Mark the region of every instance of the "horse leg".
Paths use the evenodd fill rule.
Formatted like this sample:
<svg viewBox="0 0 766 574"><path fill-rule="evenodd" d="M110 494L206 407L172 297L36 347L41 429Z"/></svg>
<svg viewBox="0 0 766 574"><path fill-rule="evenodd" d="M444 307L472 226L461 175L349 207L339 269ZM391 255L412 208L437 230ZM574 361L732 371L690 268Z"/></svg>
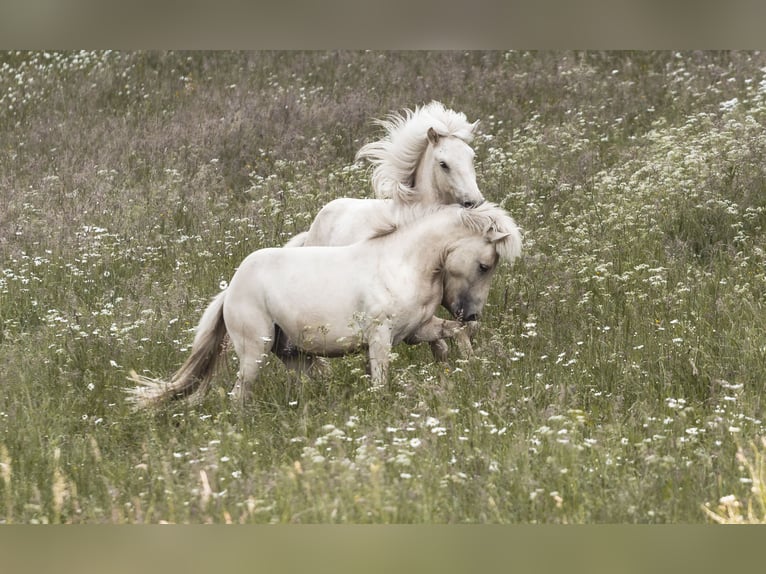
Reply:
<svg viewBox="0 0 766 574"><path fill-rule="evenodd" d="M277 356L291 373L293 373L299 378L306 372L311 369L313 362L312 358L304 355L284 355L277 352Z"/></svg>
<svg viewBox="0 0 766 574"><path fill-rule="evenodd" d="M451 323L451 327L429 324L424 325L421 329L405 341L410 344L417 344L428 341L432 354L436 362L446 362L449 348L444 338L436 335L434 329L447 329L450 334L446 335L447 338L454 338L457 344L460 357L469 358L474 355L471 341L471 337L475 332L477 328L477 322L462 323L455 321L445 321L445 323ZM454 325L459 325L456 331ZM438 338L432 339L435 336Z"/></svg>
<svg viewBox="0 0 766 574"><path fill-rule="evenodd" d="M240 366L236 383L230 395L232 399L241 406L249 399L252 393L251 387L262 365L272 348L274 336L274 324L264 322L257 323L240 326L230 329L229 333L236 352L240 360Z"/></svg>
<svg viewBox="0 0 766 574"><path fill-rule="evenodd" d="M278 353L278 357L283 363L288 370L295 373L299 379L305 374L310 378L314 378L319 377L327 373L328 365L327 361L320 357L304 354L288 356L280 356Z"/></svg>
<svg viewBox="0 0 766 574"><path fill-rule="evenodd" d="M290 372L295 374L297 380L300 381L304 373L311 378L323 375L328 367L327 363L318 357L301 352L296 346L282 330L279 325L275 325L275 333L274 342L272 350Z"/></svg>
<svg viewBox="0 0 766 574"><path fill-rule="evenodd" d="M385 384L388 378L388 368L392 344L391 329L388 324L383 323L373 327L367 338L368 344L368 371L371 377L373 388L380 388Z"/></svg>
<svg viewBox="0 0 766 574"><path fill-rule="evenodd" d="M437 317L433 317L416 330L413 334L408 337L407 342L413 344L421 342L429 342L431 345L432 352L437 360L442 360L446 359L446 346L444 339L451 338L455 338L462 355L470 357L473 353L470 341L469 335L466 328L467 325L458 321L446 320Z"/></svg>
<svg viewBox="0 0 766 574"><path fill-rule="evenodd" d="M438 362L445 362L447 358L448 352L448 345L444 339L438 339L430 342L429 343L433 357Z"/></svg>
<svg viewBox="0 0 766 574"><path fill-rule="evenodd" d="M471 340L478 330L479 325L479 321L472 321L465 323L464 329L455 338L458 345L458 348L461 355L467 358L472 357L474 354Z"/></svg>

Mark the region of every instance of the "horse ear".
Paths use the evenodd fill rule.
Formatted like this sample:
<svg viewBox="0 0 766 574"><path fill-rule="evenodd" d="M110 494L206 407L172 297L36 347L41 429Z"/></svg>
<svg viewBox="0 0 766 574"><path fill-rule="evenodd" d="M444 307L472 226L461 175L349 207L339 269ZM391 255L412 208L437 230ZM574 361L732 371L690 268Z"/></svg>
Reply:
<svg viewBox="0 0 766 574"><path fill-rule="evenodd" d="M471 124L471 133L474 133L478 127L480 123L480 120L477 120Z"/></svg>
<svg viewBox="0 0 766 574"><path fill-rule="evenodd" d="M435 145L438 142L439 136L432 126L430 127L427 132L427 137L430 142Z"/></svg>
<svg viewBox="0 0 766 574"><path fill-rule="evenodd" d="M512 233L506 232L501 232L496 230L492 230L487 233L486 237L490 243L495 243L503 240Z"/></svg>
<svg viewBox="0 0 766 574"><path fill-rule="evenodd" d="M504 232L492 230L487 233L487 240L495 246L497 251L501 258L511 263L515 259L521 255L521 236L517 229L509 232Z"/></svg>

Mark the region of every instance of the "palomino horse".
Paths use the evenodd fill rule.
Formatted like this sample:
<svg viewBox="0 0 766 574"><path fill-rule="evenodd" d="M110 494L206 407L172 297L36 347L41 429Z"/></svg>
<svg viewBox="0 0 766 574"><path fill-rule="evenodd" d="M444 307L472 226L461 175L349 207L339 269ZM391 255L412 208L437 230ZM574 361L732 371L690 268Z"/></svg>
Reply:
<svg viewBox="0 0 766 574"><path fill-rule="evenodd" d="M441 301L456 315L476 318L481 313L498 260L513 261L521 252L521 236L511 216L494 204L486 203L472 210L453 205L413 208L408 222L391 221L387 229L379 229L375 237L347 246L292 249L266 248L251 253L240 265L227 288L218 295L206 309L197 328L191 355L168 383L133 374L132 400L144 407L167 399L189 396L201 397L208 389L227 334L241 362L233 397L243 404L263 362L271 350L284 359L286 351L277 341L286 336L301 354L333 357L366 347L373 386L386 382L390 348L403 341L412 343L450 337L463 328L462 322L439 319L433 315Z"/></svg>
<svg viewBox="0 0 766 574"><path fill-rule="evenodd" d="M445 108L441 103L435 101L414 110L405 110L403 115L390 114L387 119L377 121L386 131L385 137L362 147L355 159L367 159L375 166L372 175L372 185L377 199L340 198L330 202L320 210L308 231L295 236L285 246L292 247L319 245L334 246L346 245L373 236L381 218L396 220L405 216L411 205L458 204L468 208L482 204L484 198L478 188L473 162L475 153L469 145L479 121L469 123L464 114ZM443 339L431 342L432 351L437 360L446 358L447 346ZM461 347L467 353L472 349L467 335L460 339Z"/></svg>

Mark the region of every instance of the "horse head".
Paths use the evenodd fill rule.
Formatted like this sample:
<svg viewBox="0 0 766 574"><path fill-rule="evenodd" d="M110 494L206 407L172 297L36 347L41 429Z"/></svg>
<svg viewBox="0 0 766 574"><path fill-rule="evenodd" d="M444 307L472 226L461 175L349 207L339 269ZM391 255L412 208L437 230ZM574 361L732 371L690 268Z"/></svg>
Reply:
<svg viewBox="0 0 766 574"><path fill-rule="evenodd" d="M441 135L432 127L427 130L426 136L429 144L416 177L415 187L424 190L429 190L437 202L447 204L455 203L467 208L476 207L484 202L484 198L478 187L474 165L474 151L462 138L452 135Z"/></svg>
<svg viewBox="0 0 766 574"><path fill-rule="evenodd" d="M475 321L479 319L489 294L491 280L501 259L510 263L520 255L522 240L520 231L509 214L494 204L485 203L475 209L460 209L461 221L469 233L458 238L450 245L445 254L443 266L443 291L442 304L457 318L463 321Z"/></svg>
<svg viewBox="0 0 766 574"><path fill-rule="evenodd" d="M478 188L474 166L474 151L469 145L479 121L468 123L465 114L448 109L438 102L434 101L413 110L405 110L403 114L391 114L385 119L376 122L386 130L386 134L382 139L364 145L357 154L356 159L367 159L375 166L372 175L372 182L376 197L393 199L405 203L449 204L456 203L465 207L474 207L485 201Z"/></svg>

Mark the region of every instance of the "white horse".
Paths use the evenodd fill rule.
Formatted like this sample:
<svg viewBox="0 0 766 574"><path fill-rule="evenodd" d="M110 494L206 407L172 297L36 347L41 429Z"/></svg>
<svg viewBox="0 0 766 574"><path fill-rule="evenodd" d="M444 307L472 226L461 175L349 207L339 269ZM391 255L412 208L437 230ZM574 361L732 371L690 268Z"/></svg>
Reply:
<svg viewBox="0 0 766 574"><path fill-rule="evenodd" d="M287 337L301 354L333 357L366 347L369 370L374 387L386 382L390 349L400 342L430 341L453 336L465 327L462 322L439 319L434 314L440 302L445 302L454 315L475 319L481 313L498 260L513 261L521 252L521 237L512 217L495 205L487 203L470 210L457 206L430 206L411 211L409 223L390 221L387 229L379 229L375 237L344 247L267 248L252 252L240 265L227 288L215 297L204 313L197 328L191 355L168 383L132 373L131 380L138 384L131 397L139 406L148 406L172 398L206 394L227 334L240 360L240 368L232 396L243 404L267 354L272 351L285 361L292 353L281 343Z"/></svg>
<svg viewBox="0 0 766 574"><path fill-rule="evenodd" d="M370 221L377 221L382 212L387 218L399 218L399 212L414 204L426 205L455 203L467 208L479 205L485 200L477 185L474 164L475 153L469 144L480 121L469 123L465 115L446 108L441 103L435 101L414 110L405 110L402 115L390 114L386 119L377 121L387 132L382 139L367 144L358 151L356 159L367 159L373 164L372 185L376 200L342 198L329 202L318 214L309 230L294 237L285 246L292 247L311 245L346 245L371 236L375 232Z"/></svg>
<svg viewBox="0 0 766 574"><path fill-rule="evenodd" d="M381 140L365 144L357 154L356 159L367 159L375 166L372 175L372 186L377 199L338 198L325 205L316 216L308 231L297 235L287 243L286 247L347 245L373 236L381 218L394 219L407 218L412 205L457 204L470 209L486 201L477 186L474 164L475 153L469 144L480 121L468 122L464 114L448 109L436 100L422 107L404 111L403 115L390 114L387 119L377 121L387 132ZM439 360L446 359L447 345L443 340L431 341L432 354ZM466 336L459 339L460 348L468 355L471 351L470 339Z"/></svg>

